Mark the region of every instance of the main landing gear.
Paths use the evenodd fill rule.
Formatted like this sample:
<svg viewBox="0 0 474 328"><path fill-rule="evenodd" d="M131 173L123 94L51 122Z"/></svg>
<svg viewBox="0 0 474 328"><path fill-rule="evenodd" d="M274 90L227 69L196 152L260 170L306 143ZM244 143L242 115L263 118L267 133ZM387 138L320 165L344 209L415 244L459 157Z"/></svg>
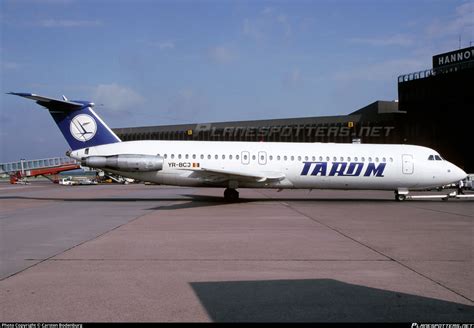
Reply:
<svg viewBox="0 0 474 328"><path fill-rule="evenodd" d="M239 193L236 189L230 188L226 188L224 192L224 198L226 201L233 202L238 200L239 198Z"/></svg>
<svg viewBox="0 0 474 328"><path fill-rule="evenodd" d="M406 200L408 194L408 190L396 190L395 193L395 200L398 201L402 201Z"/></svg>

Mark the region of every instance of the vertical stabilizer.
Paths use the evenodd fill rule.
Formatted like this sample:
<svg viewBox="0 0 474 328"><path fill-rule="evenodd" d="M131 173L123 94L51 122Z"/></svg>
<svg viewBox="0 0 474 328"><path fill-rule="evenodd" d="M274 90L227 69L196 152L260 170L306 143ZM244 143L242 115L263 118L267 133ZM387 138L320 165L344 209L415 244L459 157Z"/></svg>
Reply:
<svg viewBox="0 0 474 328"><path fill-rule="evenodd" d="M69 101L64 95L62 100L50 98L28 93L8 93L34 100L40 105L47 108L64 136L72 150L112 143L122 142L117 136L102 120L93 110L94 103L83 101Z"/></svg>

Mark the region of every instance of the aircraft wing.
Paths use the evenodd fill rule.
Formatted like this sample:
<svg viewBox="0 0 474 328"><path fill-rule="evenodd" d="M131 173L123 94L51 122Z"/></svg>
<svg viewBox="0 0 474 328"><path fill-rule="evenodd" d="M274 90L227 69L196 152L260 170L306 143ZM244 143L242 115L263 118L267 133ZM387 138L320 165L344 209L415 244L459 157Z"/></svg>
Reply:
<svg viewBox="0 0 474 328"><path fill-rule="evenodd" d="M280 172L256 172L258 173L247 171L231 170L208 168L202 168L199 170L193 170L193 171L190 177L199 178L206 182L214 183L232 180L240 181L253 182L260 182L279 181L284 179L285 175Z"/></svg>

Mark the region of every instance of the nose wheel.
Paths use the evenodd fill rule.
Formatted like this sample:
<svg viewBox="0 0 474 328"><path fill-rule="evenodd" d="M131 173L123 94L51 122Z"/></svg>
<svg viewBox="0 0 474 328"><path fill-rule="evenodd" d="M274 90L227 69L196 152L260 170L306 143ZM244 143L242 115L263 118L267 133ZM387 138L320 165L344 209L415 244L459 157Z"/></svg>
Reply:
<svg viewBox="0 0 474 328"><path fill-rule="evenodd" d="M226 188L224 192L224 198L226 201L233 202L238 200L239 198L239 193L236 189L230 188Z"/></svg>

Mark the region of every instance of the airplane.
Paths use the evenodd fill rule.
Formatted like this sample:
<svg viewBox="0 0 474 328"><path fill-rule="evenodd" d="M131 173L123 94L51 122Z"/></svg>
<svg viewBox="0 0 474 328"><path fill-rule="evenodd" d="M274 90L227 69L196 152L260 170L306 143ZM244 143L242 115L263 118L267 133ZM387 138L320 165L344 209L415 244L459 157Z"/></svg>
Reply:
<svg viewBox="0 0 474 328"><path fill-rule="evenodd" d="M8 93L34 100L49 111L71 148L66 154L70 157L79 161L84 166L105 170L132 179L166 185L225 188L224 197L227 201L239 200L238 188L313 189L342 189L393 190L397 201L405 200L410 190L424 190L458 182L467 176L466 172L443 158L435 150L422 146L399 144L309 143L205 141L166 141L152 140L122 141L93 110L94 103L86 101L70 101L65 97L61 100L28 93Z"/></svg>

